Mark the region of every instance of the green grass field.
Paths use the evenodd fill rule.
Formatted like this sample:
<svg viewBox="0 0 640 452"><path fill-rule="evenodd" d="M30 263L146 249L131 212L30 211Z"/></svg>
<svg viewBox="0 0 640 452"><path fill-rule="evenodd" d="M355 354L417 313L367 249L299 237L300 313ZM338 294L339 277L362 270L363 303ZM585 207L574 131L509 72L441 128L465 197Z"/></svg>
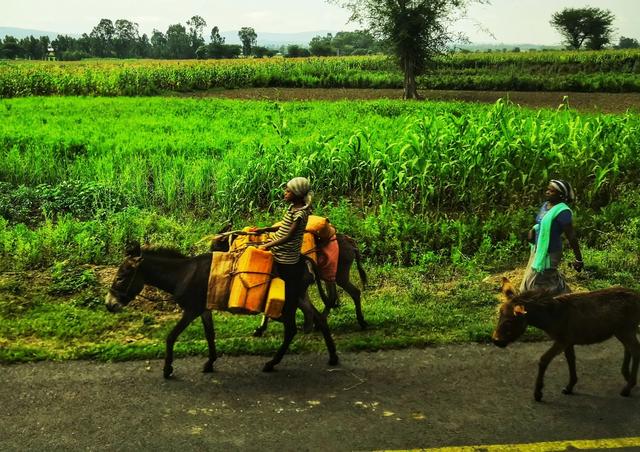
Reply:
<svg viewBox="0 0 640 452"><path fill-rule="evenodd" d="M162 354L164 338L178 315L168 306L138 304L119 316L107 313L102 302L108 282L103 272L121 260L125 243L133 239L158 245L172 245L187 253L206 252L207 244L198 241L230 222L235 226L270 224L282 215L281 184L294 175L310 176L317 194L316 213L329 217L339 230L355 237L365 256L372 283L364 295L364 313L372 329L358 332L351 303L343 297L343 307L329 318L340 350L368 350L449 342L486 341L495 319L497 276L505 272L516 276L528 253L520 234L530 226L549 177L569 178L577 189L576 222L589 271L579 276L568 271L573 287L590 289L617 284L639 288L640 212L639 170L640 116L632 113L618 115L580 114L568 109L532 111L501 102L494 105L387 101L282 103L166 98L107 98L51 97L0 100L0 343L0 361L83 358L118 359L153 357ZM281 339L281 326L275 325L263 341L249 337L258 319L223 314L216 316L220 349L226 353L272 353ZM206 349L199 323L185 333L177 348L181 354L200 354ZM320 350L323 346L318 335L298 339L293 350Z"/></svg>

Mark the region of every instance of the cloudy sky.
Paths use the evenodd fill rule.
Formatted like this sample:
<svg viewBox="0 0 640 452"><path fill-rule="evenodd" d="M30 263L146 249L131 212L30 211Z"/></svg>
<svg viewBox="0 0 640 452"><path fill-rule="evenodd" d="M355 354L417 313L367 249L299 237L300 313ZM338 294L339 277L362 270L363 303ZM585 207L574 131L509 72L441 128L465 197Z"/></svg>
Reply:
<svg viewBox="0 0 640 452"><path fill-rule="evenodd" d="M154 27L164 32L170 24L181 22L185 24L189 17L198 14L206 20L209 28L216 24L222 31L233 31L245 26L253 27L257 32L273 32L289 33L325 30L329 31L352 30L359 28L356 24L347 24L348 12L323 0L79 0L0 0L0 26L79 34L90 31L103 18L117 19L124 18L138 23L142 32L150 34ZM491 0L491 5L476 5L469 10L468 19L459 22L458 28L466 33L474 43L516 43L559 44L560 36L548 25L551 14L565 7L583 7L587 5L611 10L616 17L617 36L622 35L640 39L640 0L537 0ZM481 28L488 29L493 35L483 32Z"/></svg>

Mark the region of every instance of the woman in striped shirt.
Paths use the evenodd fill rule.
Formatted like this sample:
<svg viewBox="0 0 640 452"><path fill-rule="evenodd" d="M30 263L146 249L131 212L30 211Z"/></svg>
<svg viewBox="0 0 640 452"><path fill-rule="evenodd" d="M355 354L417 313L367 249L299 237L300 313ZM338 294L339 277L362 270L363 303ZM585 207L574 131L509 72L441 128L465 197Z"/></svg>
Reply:
<svg viewBox="0 0 640 452"><path fill-rule="evenodd" d="M258 247L263 250L270 250L273 254L276 272L285 281L285 307L290 304L294 312L300 298L306 289L305 276L306 266L301 254L301 250L303 238L311 208L310 181L303 177L296 177L287 183L284 194L284 198L290 205L280 226L276 227L257 229L257 233L274 232L271 241Z"/></svg>

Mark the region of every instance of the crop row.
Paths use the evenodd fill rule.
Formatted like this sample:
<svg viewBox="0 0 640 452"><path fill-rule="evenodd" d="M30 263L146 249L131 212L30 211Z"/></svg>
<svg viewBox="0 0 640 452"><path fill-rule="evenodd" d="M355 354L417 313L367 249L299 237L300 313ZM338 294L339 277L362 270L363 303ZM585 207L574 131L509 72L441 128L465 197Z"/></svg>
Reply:
<svg viewBox="0 0 640 452"><path fill-rule="evenodd" d="M0 97L4 98L35 95L91 95L108 96L131 95L154 95L169 91L188 91L221 88L271 87L342 88L401 88L403 77L388 58L375 57L361 57L203 61L105 60L78 62L32 62L0 63ZM600 53L576 52L538 52L543 56L516 53L494 54L459 54L437 60L435 66L418 80L421 88L444 89L523 90L557 90L621 92L640 91L640 52L609 51Z"/></svg>
<svg viewBox="0 0 640 452"><path fill-rule="evenodd" d="M640 116L630 113L623 115L583 115L566 109L531 111L501 101L492 106L451 103L406 103L398 101L277 103L165 98L14 98L0 101L0 254L6 264L25 268L67 258L80 262L111 262L129 238L144 239L168 244L177 243L187 250L201 237L230 221L237 227L251 222L269 224L282 208L281 183L298 174L312 178L318 212L329 216L340 229L357 237L366 255L384 262L418 263L435 253L469 253L504 242L513 244L513 237L528 226L549 177L570 179L578 195L576 210L582 238L594 245L599 234L640 215L638 200L640 163Z"/></svg>
<svg viewBox="0 0 640 452"><path fill-rule="evenodd" d="M481 211L493 205L508 207L519 199L532 200L550 175L572 179L584 203L593 207L610 199L622 183L636 184L640 166L640 117L636 115L581 115L568 110L530 112L501 101L492 106L453 104L406 104L390 101L287 104L179 99L88 99L53 98L4 100L0 105L0 180L16 185L56 184L65 180L87 181L120 188L130 205L194 213L200 217L215 209L228 215L269 207L281 197L277 187L282 179L296 174L311 175L319 193L331 200L353 195L371 197L375 203L404 203L411 212L421 214L435 209Z"/></svg>

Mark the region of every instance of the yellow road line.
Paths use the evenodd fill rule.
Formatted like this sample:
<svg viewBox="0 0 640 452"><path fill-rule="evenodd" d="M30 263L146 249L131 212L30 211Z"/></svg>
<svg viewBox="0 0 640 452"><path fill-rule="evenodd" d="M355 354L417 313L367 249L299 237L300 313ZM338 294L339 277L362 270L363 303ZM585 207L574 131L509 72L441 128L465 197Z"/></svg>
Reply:
<svg viewBox="0 0 640 452"><path fill-rule="evenodd" d="M424 451L435 452L551 452L571 450L588 450L626 448L636 447L640 448L640 437L631 437L629 438L597 439L595 440L573 440L519 444L487 445L448 447L425 449L414 449L410 452Z"/></svg>

